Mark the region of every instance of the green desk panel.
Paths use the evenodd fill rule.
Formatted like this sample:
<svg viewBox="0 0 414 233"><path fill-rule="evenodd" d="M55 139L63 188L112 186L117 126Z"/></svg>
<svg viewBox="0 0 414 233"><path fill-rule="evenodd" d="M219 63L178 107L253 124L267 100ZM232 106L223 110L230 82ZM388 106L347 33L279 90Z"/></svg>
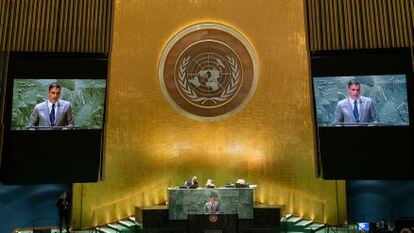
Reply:
<svg viewBox="0 0 414 233"><path fill-rule="evenodd" d="M188 214L204 214L204 204L210 200L210 195L213 194L216 196L216 201L218 201L220 205L220 214L238 214L239 219L253 219L253 189L249 188L219 188L215 189L207 188L200 188L196 189L169 189L168 194L169 216L170 220L183 220L188 219Z"/></svg>

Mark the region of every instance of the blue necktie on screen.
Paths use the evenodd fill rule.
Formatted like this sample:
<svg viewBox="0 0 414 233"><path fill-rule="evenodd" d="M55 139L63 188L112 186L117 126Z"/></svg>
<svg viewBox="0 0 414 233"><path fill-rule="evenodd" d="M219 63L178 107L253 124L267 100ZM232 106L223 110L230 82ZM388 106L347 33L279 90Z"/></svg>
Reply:
<svg viewBox="0 0 414 233"><path fill-rule="evenodd" d="M353 114L357 122L359 122L359 116L357 104L357 102L355 99L354 103L354 107Z"/></svg>
<svg viewBox="0 0 414 233"><path fill-rule="evenodd" d="M55 120L55 104L52 104L52 108L50 114L49 118L50 117L51 126L54 126Z"/></svg>

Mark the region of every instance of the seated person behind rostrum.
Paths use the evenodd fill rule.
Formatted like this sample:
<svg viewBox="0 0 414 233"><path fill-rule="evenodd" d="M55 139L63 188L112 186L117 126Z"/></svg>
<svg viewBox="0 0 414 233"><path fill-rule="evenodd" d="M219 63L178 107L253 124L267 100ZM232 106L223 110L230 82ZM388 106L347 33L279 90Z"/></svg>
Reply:
<svg viewBox="0 0 414 233"><path fill-rule="evenodd" d="M186 186L190 188L197 188L198 186L198 180L197 176L193 176L192 178L187 180L184 184Z"/></svg>
<svg viewBox="0 0 414 233"><path fill-rule="evenodd" d="M206 183L206 188L215 188L216 187L215 184L214 184L212 179L208 179Z"/></svg>
<svg viewBox="0 0 414 233"><path fill-rule="evenodd" d="M238 179L235 184L236 189L237 188L241 188L248 187L248 184L246 184L244 179Z"/></svg>

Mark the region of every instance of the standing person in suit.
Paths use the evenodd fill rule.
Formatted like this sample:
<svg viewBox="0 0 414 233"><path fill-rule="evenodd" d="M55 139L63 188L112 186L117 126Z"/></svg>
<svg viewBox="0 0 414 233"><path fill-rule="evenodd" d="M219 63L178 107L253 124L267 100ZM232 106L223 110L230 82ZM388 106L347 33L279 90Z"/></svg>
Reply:
<svg viewBox="0 0 414 233"><path fill-rule="evenodd" d="M204 206L205 213L214 214L218 213L220 210L220 206L218 202L216 201L215 200L215 196L216 195L212 194L210 196L210 201L206 202Z"/></svg>
<svg viewBox="0 0 414 233"><path fill-rule="evenodd" d="M360 84L357 80L353 79L348 82L348 96L346 99L340 100L337 104L336 110L334 114L334 120L333 124L338 125L345 123L355 124L364 123L379 123L379 118L376 111L375 105L372 99L361 95L361 88Z"/></svg>
<svg viewBox="0 0 414 233"><path fill-rule="evenodd" d="M61 92L61 86L57 83L53 83L49 85L48 95L48 99L44 102L37 104L32 112L28 126L29 129L41 129L44 127L47 129L53 128L55 126L67 126L63 129L70 129L74 127L73 109L71 103L67 101L59 99ZM57 127L55 128L62 129L61 127Z"/></svg>
<svg viewBox="0 0 414 233"><path fill-rule="evenodd" d="M66 191L64 191L63 190L57 199L56 204L57 209L58 207L59 219L59 232L63 232L62 231L63 218L65 220L66 232L69 233L70 233L69 226L70 228L69 215L69 200L68 200Z"/></svg>
<svg viewBox="0 0 414 233"><path fill-rule="evenodd" d="M376 225L378 225L377 230L379 233L383 233L390 232L388 228L388 227L387 223L385 219L381 219L379 223Z"/></svg>

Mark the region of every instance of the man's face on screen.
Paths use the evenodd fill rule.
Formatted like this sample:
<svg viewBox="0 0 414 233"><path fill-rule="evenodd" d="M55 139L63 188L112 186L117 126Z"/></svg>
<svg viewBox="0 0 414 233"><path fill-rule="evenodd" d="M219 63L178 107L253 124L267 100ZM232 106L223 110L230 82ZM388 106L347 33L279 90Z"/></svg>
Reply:
<svg viewBox="0 0 414 233"><path fill-rule="evenodd" d="M54 87L50 89L48 93L49 101L52 103L54 103L58 101L60 96L61 90L60 88Z"/></svg>
<svg viewBox="0 0 414 233"><path fill-rule="evenodd" d="M354 100L358 99L360 95L360 85L356 84L352 84L352 85L348 87L348 93L350 98Z"/></svg>

